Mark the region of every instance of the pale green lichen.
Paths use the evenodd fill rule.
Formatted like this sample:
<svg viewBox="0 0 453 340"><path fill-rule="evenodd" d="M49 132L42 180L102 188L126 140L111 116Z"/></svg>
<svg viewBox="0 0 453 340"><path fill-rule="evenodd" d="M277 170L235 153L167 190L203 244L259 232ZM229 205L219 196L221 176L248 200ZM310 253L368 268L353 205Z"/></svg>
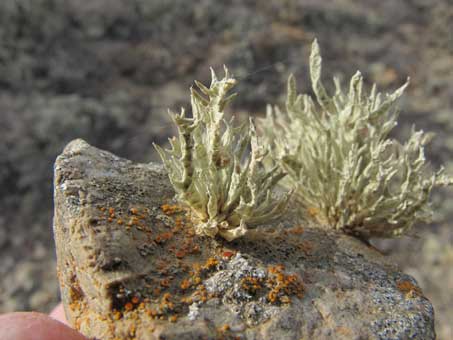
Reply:
<svg viewBox="0 0 453 340"><path fill-rule="evenodd" d="M212 81L209 88L198 82L196 84L200 92L191 87L191 102L193 118L187 117L183 109L179 115L169 112L178 130L178 136L170 139L171 149L165 150L155 144L168 172L169 178L176 192L178 200L187 205L190 209L194 218L196 232L201 235L215 236L219 235L229 241L244 235L250 227L277 218L285 211L290 195L276 198L273 192L277 183L285 174L276 166L267 172L262 163L267 152L258 144L255 127L252 121L239 127L233 127L232 120L225 120L224 108L235 95L228 95L229 90L236 84L235 79L231 79L225 67L225 77L219 81L212 70Z"/></svg>
<svg viewBox="0 0 453 340"><path fill-rule="evenodd" d="M432 136L413 129L408 141L402 144L388 136L397 123L398 113L394 105L403 93L407 83L393 93L385 95L378 93L374 84L369 94L365 93L362 76L359 71L351 78L348 92L344 94L338 79L334 79L335 94L331 97L321 83L321 59L316 39L313 44L310 59L311 82L316 102L307 94L297 95L294 77L289 78L285 114L278 108L268 108L267 116L261 124L273 158L288 175L285 181L288 186L297 187L296 195L305 216L324 226L342 230L348 233L367 239L371 237L392 237L404 234L416 221L428 221L432 214L429 202L432 187L451 184L453 180L443 175L443 169L434 173L430 170L424 155L424 147Z"/></svg>

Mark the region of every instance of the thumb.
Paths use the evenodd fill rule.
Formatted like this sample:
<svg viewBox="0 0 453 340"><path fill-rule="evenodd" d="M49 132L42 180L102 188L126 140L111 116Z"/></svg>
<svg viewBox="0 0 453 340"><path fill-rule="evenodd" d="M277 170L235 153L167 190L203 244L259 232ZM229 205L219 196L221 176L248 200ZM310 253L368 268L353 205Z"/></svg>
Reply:
<svg viewBox="0 0 453 340"><path fill-rule="evenodd" d="M73 340L86 340L88 339L75 330L48 316L40 313L30 312L20 312L16 313L5 314L0 316L0 340L58 340L62 339Z"/></svg>

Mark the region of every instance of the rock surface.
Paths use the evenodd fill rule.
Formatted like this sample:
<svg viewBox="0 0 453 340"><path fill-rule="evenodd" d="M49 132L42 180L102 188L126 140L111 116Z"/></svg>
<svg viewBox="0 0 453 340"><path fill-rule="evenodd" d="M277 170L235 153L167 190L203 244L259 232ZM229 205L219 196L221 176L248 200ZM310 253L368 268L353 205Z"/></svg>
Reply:
<svg viewBox="0 0 453 340"><path fill-rule="evenodd" d="M353 238L300 224L290 216L277 225L264 226L244 238L231 243L195 236L187 211L172 202L173 193L162 166L154 164L137 164L93 147L79 139L70 143L55 163L55 207L54 228L57 251L58 272L63 300L68 320L85 335L98 339L365 339L435 339L433 307L412 278L402 273L375 250Z"/></svg>

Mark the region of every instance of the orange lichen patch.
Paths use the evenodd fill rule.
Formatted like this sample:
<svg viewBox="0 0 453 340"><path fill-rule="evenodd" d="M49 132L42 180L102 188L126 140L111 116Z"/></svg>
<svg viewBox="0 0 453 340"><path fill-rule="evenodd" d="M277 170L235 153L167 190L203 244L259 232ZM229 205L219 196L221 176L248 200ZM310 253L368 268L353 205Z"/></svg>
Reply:
<svg viewBox="0 0 453 340"><path fill-rule="evenodd" d="M111 207L109 209L109 216L112 218L116 217L115 216L115 209Z"/></svg>
<svg viewBox="0 0 453 340"><path fill-rule="evenodd" d="M83 296L84 295L77 281L76 280L74 284L70 286L69 291L69 297L71 302L77 301L81 299Z"/></svg>
<svg viewBox="0 0 453 340"><path fill-rule="evenodd" d="M75 322L75 326L76 330L80 330L81 328L82 319L80 318L76 318Z"/></svg>
<svg viewBox="0 0 453 340"><path fill-rule="evenodd" d="M285 268L283 264L278 264L280 265L270 266L268 268L268 272L271 274L282 274Z"/></svg>
<svg viewBox="0 0 453 340"><path fill-rule="evenodd" d="M230 326L228 324L224 324L217 329L219 331L217 332L224 333L230 330Z"/></svg>
<svg viewBox="0 0 453 340"><path fill-rule="evenodd" d="M170 293L164 293L162 297L163 300L168 301L170 299L171 295Z"/></svg>
<svg viewBox="0 0 453 340"><path fill-rule="evenodd" d="M136 208L130 208L129 211L132 215L137 215L139 214L139 210Z"/></svg>
<svg viewBox="0 0 453 340"><path fill-rule="evenodd" d="M185 290L191 287L192 284L190 280L186 279L183 279L180 285L180 288L183 290Z"/></svg>
<svg viewBox="0 0 453 340"><path fill-rule="evenodd" d="M162 297L161 301L159 305L161 311L170 311L174 309L174 305L173 302L170 301L171 296L170 293L164 293Z"/></svg>
<svg viewBox="0 0 453 340"><path fill-rule="evenodd" d="M84 296L83 292L75 278L74 277L74 281L69 287L69 308L74 312L78 312L83 311L86 307L86 303L83 298Z"/></svg>
<svg viewBox="0 0 453 340"><path fill-rule="evenodd" d="M204 285L201 284L197 286L197 290L195 291L194 296L200 301L204 303L205 302L208 300L208 296L206 288Z"/></svg>
<svg viewBox="0 0 453 340"><path fill-rule="evenodd" d="M122 314L121 312L117 310L113 310L112 315L114 320L118 320L122 318Z"/></svg>
<svg viewBox="0 0 453 340"><path fill-rule="evenodd" d="M175 256L180 259L181 259L188 255L188 254L192 254L199 253L200 251L200 247L198 244L194 244L193 240L191 239L185 239L179 249L175 251Z"/></svg>
<svg viewBox="0 0 453 340"><path fill-rule="evenodd" d="M301 226L296 226L288 230L289 232L290 233L296 235L300 235L304 233L304 228Z"/></svg>
<svg viewBox="0 0 453 340"><path fill-rule="evenodd" d="M69 308L73 311L78 311L82 309L83 305L80 301L76 301L69 303Z"/></svg>
<svg viewBox="0 0 453 340"><path fill-rule="evenodd" d="M139 220L138 217L134 216L132 216L129 220L127 224L129 226L139 226L141 225Z"/></svg>
<svg viewBox="0 0 453 340"><path fill-rule="evenodd" d="M220 261L213 257L209 257L203 267L203 269L209 270L216 267L219 263L219 262Z"/></svg>
<svg viewBox="0 0 453 340"><path fill-rule="evenodd" d="M295 274L288 274L284 273L284 265L277 265L275 266L269 266L268 271L269 276L266 282L267 287L271 290L267 293L267 298L269 302L274 303L280 302L281 303L291 303L289 296L295 295L299 298L303 298L304 287L301 279Z"/></svg>
<svg viewBox="0 0 453 340"><path fill-rule="evenodd" d="M180 207L176 205L163 204L161 207L161 211L162 210L164 214L169 215L171 215L182 211L181 207Z"/></svg>
<svg viewBox="0 0 453 340"><path fill-rule="evenodd" d="M171 315L168 319L169 321L173 323L177 321L178 320L178 316L176 315Z"/></svg>
<svg viewBox="0 0 453 340"><path fill-rule="evenodd" d="M180 300L181 303L187 304L189 305L193 303L193 301L192 297L182 297Z"/></svg>
<svg viewBox="0 0 453 340"><path fill-rule="evenodd" d="M162 244L164 243L173 237L173 233L171 232L165 232L155 236L157 237L153 240L158 244Z"/></svg>
<svg viewBox="0 0 453 340"><path fill-rule="evenodd" d="M277 293L274 289L270 291L269 292L267 295L267 300L272 303L274 303L278 302L278 291Z"/></svg>
<svg viewBox="0 0 453 340"><path fill-rule="evenodd" d="M241 285L243 289L252 294L256 294L258 290L262 289L263 287L263 279L258 278L250 276L247 276L241 280Z"/></svg>
<svg viewBox="0 0 453 340"><path fill-rule="evenodd" d="M159 314L157 310L153 309L147 309L145 313L152 318L155 318Z"/></svg>
<svg viewBox="0 0 453 340"><path fill-rule="evenodd" d="M123 225L124 223L124 221L120 218L118 219L117 220L117 224L119 225Z"/></svg>
<svg viewBox="0 0 453 340"><path fill-rule="evenodd" d="M422 296L422 292L420 288L416 286L411 282L407 280L403 280L398 282L397 285L398 290L399 290L403 293L404 293L406 298L414 298L417 296Z"/></svg>

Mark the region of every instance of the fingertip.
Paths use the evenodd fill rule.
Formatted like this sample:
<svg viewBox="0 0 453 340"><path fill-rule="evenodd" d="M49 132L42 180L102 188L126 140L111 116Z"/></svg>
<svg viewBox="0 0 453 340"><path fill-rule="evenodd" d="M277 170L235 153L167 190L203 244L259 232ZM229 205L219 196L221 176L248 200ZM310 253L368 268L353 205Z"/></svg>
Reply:
<svg viewBox="0 0 453 340"><path fill-rule="evenodd" d="M62 304L60 303L55 307L49 315L50 317L63 323L68 326L70 326L66 318L64 308Z"/></svg>
<svg viewBox="0 0 453 340"><path fill-rule="evenodd" d="M88 340L85 337L73 329L60 322L41 313L30 312L28 313L11 313L0 316L0 340L27 340L31 339L36 340L58 340L62 339L73 340Z"/></svg>

